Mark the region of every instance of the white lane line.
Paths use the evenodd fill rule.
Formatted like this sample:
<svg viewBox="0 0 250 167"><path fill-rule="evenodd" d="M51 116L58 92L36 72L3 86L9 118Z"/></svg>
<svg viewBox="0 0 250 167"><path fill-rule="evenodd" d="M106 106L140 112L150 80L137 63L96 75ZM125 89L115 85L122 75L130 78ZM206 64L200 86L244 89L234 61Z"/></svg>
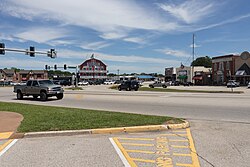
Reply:
<svg viewBox="0 0 250 167"><path fill-rule="evenodd" d="M4 148L0 153L0 157L9 149L18 141L18 139L14 139L11 143Z"/></svg>
<svg viewBox="0 0 250 167"><path fill-rule="evenodd" d="M131 167L127 160L126 159L121 151L112 138L109 138L109 139L111 143L115 149L117 153L122 161L125 167Z"/></svg>

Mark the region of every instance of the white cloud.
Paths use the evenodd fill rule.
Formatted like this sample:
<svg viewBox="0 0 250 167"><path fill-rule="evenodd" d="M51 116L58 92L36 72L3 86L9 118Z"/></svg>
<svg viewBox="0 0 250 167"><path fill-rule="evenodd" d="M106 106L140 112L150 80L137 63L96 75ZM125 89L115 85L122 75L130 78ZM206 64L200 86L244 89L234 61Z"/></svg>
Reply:
<svg viewBox="0 0 250 167"><path fill-rule="evenodd" d="M99 49L107 47L111 45L111 44L101 41L101 42L86 43L82 44L80 47L87 50L99 50Z"/></svg>
<svg viewBox="0 0 250 167"><path fill-rule="evenodd" d="M179 57L190 57L190 54L184 51L180 50L176 50L168 48L163 48L165 49L156 49L156 51L163 53L170 56Z"/></svg>
<svg viewBox="0 0 250 167"><path fill-rule="evenodd" d="M52 40L60 38L65 37L67 33L66 32L65 30L61 30L57 28L47 28L43 27L41 28L37 27L33 27L29 29L26 29L26 31L19 33L15 34L14 36L24 40L28 41L28 40L37 42L38 43L46 43Z"/></svg>
<svg viewBox="0 0 250 167"><path fill-rule="evenodd" d="M100 37L104 39L117 39L122 38L128 35L126 34L128 33L123 32L119 32L115 31L117 32L110 32L104 33L99 36Z"/></svg>
<svg viewBox="0 0 250 167"><path fill-rule="evenodd" d="M100 32L109 33L109 35L116 31L117 29L121 29L126 32L131 29L160 30L165 31L172 30L176 28L176 24L172 22L168 22L163 18L150 11L145 9L137 3L133 1L113 0L105 0L107 1L99 0L73 0L69 1L65 0L42 1L38 0L18 0L20 1L13 0L9 0L11 1L6 1L1 10L8 14L13 16L30 20L40 19L47 20L53 20L62 22L63 24L67 24L74 25L91 28Z"/></svg>
<svg viewBox="0 0 250 167"><path fill-rule="evenodd" d="M190 1L185 1L185 2L178 5L172 4L159 4L159 7L170 14L176 18L189 24L191 23L195 23L206 17L207 17L213 12L215 8L213 3L212 2L192 0L188 0Z"/></svg>
<svg viewBox="0 0 250 167"><path fill-rule="evenodd" d="M128 37L130 38L125 38L122 40L129 42L141 44L145 44L146 42L146 40L142 38L136 37Z"/></svg>
<svg viewBox="0 0 250 167"><path fill-rule="evenodd" d="M191 43L190 47L193 48L193 45L195 49L196 48L201 47L201 45L198 45L194 43L194 45L192 44Z"/></svg>

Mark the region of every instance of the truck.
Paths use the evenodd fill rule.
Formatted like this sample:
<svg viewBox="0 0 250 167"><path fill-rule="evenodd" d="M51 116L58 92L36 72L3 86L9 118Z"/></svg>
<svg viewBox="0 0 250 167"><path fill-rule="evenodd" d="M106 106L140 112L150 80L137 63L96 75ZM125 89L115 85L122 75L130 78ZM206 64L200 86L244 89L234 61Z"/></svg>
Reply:
<svg viewBox="0 0 250 167"><path fill-rule="evenodd" d="M158 81L153 82L155 83L149 84L149 86L150 88L159 87L167 88L168 84L164 82Z"/></svg>
<svg viewBox="0 0 250 167"><path fill-rule="evenodd" d="M18 100L24 99L22 98L25 96L33 96L34 99L37 99L39 96L41 101L47 101L48 97L56 96L58 100L59 99L62 99L64 94L62 93L64 92L63 88L59 85L55 85L52 81L48 80L28 80L26 84L27 85L15 85L14 88L14 93L16 93L16 96Z"/></svg>

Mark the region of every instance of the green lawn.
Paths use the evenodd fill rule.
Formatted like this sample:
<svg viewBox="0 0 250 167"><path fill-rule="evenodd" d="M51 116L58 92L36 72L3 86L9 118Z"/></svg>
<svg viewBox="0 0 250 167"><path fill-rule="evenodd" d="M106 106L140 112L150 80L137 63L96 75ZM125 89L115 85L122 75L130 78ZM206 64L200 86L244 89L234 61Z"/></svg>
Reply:
<svg viewBox="0 0 250 167"><path fill-rule="evenodd" d="M152 88L146 87L142 87L138 89L140 90L138 91L150 91L165 92L180 92L195 93L237 93L235 94L245 93L241 91L219 91L207 90L209 91L203 90L186 90L180 89L164 88Z"/></svg>
<svg viewBox="0 0 250 167"><path fill-rule="evenodd" d="M28 132L43 131L66 130L88 129L99 128L119 127L128 126L151 125L163 124L167 122L178 123L182 123L181 119L159 116L154 116L135 114L121 113L115 112L101 111L81 109L70 108L58 107L53 107L34 105L25 104L13 103L0 102L0 111L7 111L20 113L24 116L24 120L22 121L21 125L18 129L18 132Z"/></svg>
<svg viewBox="0 0 250 167"><path fill-rule="evenodd" d="M140 86L139 91L148 91L163 92L179 92L194 93L233 93L237 94L244 93L243 91L230 91L232 90L228 91L215 91L209 90L211 91L201 90L186 90L180 89L164 88L153 88L145 87L141 87ZM118 91L118 85L114 85L109 88L111 89L117 89Z"/></svg>

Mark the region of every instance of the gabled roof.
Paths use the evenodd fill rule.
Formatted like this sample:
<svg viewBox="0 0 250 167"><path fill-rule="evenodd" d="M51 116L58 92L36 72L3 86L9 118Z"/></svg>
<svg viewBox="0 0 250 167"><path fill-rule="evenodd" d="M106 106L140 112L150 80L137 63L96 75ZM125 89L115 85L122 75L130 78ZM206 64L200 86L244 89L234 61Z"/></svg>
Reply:
<svg viewBox="0 0 250 167"><path fill-rule="evenodd" d="M15 70L13 69L2 69L1 71L6 74L8 75L9 74L14 74L15 72Z"/></svg>
<svg viewBox="0 0 250 167"><path fill-rule="evenodd" d="M250 75L250 67L245 63L237 71L245 71L245 75ZM236 75L238 75L236 74ZM237 73L237 72L236 72Z"/></svg>

